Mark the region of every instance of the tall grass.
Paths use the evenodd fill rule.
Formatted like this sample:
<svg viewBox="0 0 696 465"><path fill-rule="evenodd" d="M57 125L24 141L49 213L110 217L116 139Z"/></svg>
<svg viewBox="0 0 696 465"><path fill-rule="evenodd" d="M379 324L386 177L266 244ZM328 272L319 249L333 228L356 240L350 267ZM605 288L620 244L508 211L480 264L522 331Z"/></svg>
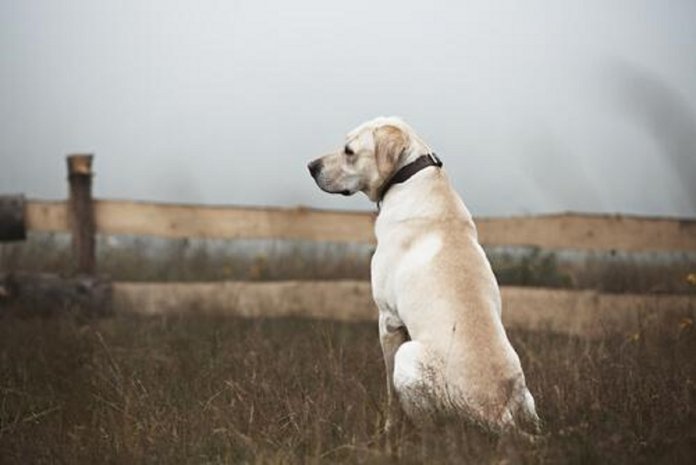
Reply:
<svg viewBox="0 0 696 465"><path fill-rule="evenodd" d="M77 315L25 319L13 316L0 317L0 464L58 463L83 464L198 463L624 463L696 463L696 331L690 319L629 335L611 334L591 341L545 332L511 332L510 337L520 355L544 425L544 435L534 444L500 441L454 423L420 431L403 422L389 442L382 432L385 404L383 369L376 328L371 324L353 324L297 320L255 320L189 317L84 319Z"/></svg>

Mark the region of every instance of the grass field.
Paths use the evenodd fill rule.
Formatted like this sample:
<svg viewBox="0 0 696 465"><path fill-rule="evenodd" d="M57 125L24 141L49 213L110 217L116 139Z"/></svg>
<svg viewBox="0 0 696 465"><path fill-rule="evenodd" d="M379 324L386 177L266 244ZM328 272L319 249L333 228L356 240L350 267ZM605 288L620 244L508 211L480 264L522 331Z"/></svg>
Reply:
<svg viewBox="0 0 696 465"><path fill-rule="evenodd" d="M255 320L182 317L85 319L76 314L38 318L0 317L0 464L63 463L67 464L226 463L548 463L675 464L696 462L696 329L689 319L634 334L608 334L601 339L586 340L544 332L510 332L510 336L521 357L545 427L544 435L534 444L498 440L453 423L422 432L402 425L388 445L381 429L385 404L383 369L375 325L291 320Z"/></svg>

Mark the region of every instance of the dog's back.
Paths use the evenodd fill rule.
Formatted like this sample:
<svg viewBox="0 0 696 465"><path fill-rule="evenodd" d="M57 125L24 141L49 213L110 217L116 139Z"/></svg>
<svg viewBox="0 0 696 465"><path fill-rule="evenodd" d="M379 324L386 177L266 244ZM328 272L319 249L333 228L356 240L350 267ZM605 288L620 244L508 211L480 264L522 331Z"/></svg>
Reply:
<svg viewBox="0 0 696 465"><path fill-rule="evenodd" d="M520 361L508 339L501 321L501 300L498 286L489 262L479 243L472 217L450 185L444 173L432 173L429 179L414 180L428 185L432 211L427 213L428 206L419 206L421 218L430 218L423 221L395 220L401 212L387 212L377 223L378 247L373 264L375 285L396 299L399 317L404 323L412 340L422 344L426 353L418 361L428 365L431 386L427 389L412 389L405 395L433 396L432 408L446 415L457 412L492 429L499 429L517 425L530 431L536 431L537 418L532 397L526 387ZM423 399L405 399L402 393L402 403L416 402L417 408L406 406L406 410L423 410Z"/></svg>

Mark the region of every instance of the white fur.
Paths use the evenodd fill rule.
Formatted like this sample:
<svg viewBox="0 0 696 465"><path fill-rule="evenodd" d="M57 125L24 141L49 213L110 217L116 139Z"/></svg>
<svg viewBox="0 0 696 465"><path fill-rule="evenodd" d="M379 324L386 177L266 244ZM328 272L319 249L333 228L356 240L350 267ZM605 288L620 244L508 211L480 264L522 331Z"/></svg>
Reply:
<svg viewBox="0 0 696 465"><path fill-rule="evenodd" d="M426 415L437 413L462 416L495 429L521 427L534 428L538 422L533 399L527 388L518 356L509 341L502 325L500 292L489 263L479 243L471 214L451 186L444 170L428 166L404 182L393 185L383 198L375 229L378 244L371 265L373 297L379 309L379 332L387 373L388 398L391 405L395 390L405 412L417 423ZM432 149L401 119L381 117L363 124L349 133L346 139L355 154L347 155L341 150L321 158L322 170L312 174L321 188L329 192L362 191L372 200L379 200L380 187L391 174ZM392 148L400 153L381 153L379 147ZM383 173L383 166L389 167L390 173ZM387 142L379 138L392 137Z"/></svg>
<svg viewBox="0 0 696 465"><path fill-rule="evenodd" d="M417 240L410 249L402 258L403 266L408 268L426 266L440 251L442 247L442 240L438 233L431 233Z"/></svg>

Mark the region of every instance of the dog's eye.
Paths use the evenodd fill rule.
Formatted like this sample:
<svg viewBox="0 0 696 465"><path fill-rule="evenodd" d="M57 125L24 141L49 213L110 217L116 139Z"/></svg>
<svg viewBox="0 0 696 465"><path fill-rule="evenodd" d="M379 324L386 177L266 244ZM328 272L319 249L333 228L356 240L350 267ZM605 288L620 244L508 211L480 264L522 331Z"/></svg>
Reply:
<svg viewBox="0 0 696 465"><path fill-rule="evenodd" d="M347 145L344 147L344 151L346 155L350 156L354 155L354 151Z"/></svg>

